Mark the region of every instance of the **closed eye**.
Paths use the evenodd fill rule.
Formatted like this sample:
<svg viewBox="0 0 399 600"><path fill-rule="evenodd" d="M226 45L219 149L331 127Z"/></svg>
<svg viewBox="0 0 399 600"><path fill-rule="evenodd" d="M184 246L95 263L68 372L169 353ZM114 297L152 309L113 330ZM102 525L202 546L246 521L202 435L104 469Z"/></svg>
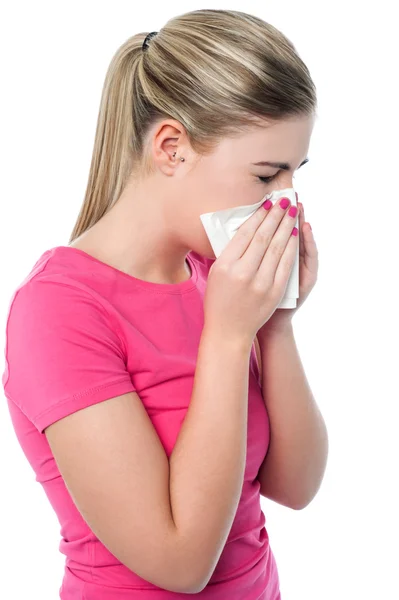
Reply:
<svg viewBox="0 0 399 600"><path fill-rule="evenodd" d="M266 177L264 177L258 176L258 179L262 181L260 182L267 184L274 180L277 176L279 172L272 176ZM293 175L293 179L295 179L295 175Z"/></svg>
<svg viewBox="0 0 399 600"><path fill-rule="evenodd" d="M265 177L258 176L258 180L259 179L264 183L270 183L274 178L275 180L276 175L273 176Z"/></svg>

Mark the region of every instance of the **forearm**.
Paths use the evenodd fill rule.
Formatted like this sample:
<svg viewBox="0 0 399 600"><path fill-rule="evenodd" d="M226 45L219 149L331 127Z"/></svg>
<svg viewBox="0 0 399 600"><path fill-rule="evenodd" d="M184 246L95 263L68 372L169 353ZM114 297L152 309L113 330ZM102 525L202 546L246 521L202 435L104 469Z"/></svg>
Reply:
<svg viewBox="0 0 399 600"><path fill-rule="evenodd" d="M270 422L271 437L268 451L259 471L258 478L260 482L262 495L292 508L302 508L308 504L317 493L324 475L328 453L328 437L325 423L314 399L304 371L295 341L292 324L279 331L269 331L265 328L257 333L261 353L262 377L262 391Z"/></svg>
<svg viewBox="0 0 399 600"><path fill-rule="evenodd" d="M246 461L247 438L249 361L251 348L249 343L239 340L235 343L227 338L223 339L204 327L200 342L191 400L170 459L170 497L174 523L181 540L186 562L191 561L191 570L196 572L197 586L206 584L214 570L227 540L237 509L241 495Z"/></svg>

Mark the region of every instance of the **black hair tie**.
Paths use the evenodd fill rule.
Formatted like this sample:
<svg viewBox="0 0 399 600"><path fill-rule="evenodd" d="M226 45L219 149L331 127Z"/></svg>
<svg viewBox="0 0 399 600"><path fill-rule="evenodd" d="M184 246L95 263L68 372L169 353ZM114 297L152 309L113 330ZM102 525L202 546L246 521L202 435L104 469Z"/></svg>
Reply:
<svg viewBox="0 0 399 600"><path fill-rule="evenodd" d="M149 33L144 40L143 45L142 43L142 48L143 52L147 47L148 49L148 42L159 32L155 31Z"/></svg>

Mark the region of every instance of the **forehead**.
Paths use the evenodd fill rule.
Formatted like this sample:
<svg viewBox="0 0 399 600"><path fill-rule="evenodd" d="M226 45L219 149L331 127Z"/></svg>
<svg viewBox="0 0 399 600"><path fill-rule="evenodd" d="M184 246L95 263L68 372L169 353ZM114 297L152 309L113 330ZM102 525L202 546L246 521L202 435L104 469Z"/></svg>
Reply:
<svg viewBox="0 0 399 600"><path fill-rule="evenodd" d="M314 116L302 116L284 119L273 122L259 122L234 139L224 140L220 149L224 157L229 156L233 160L241 163L244 161L252 163L262 161L293 163L297 167L308 154L310 140L314 124Z"/></svg>
<svg viewBox="0 0 399 600"><path fill-rule="evenodd" d="M254 128L246 134L244 143L249 142L261 146L268 147L272 146L278 150L280 146L286 150L287 144L298 145L302 146L309 143L314 125L314 116L303 116L299 117L293 117L273 122L266 122Z"/></svg>

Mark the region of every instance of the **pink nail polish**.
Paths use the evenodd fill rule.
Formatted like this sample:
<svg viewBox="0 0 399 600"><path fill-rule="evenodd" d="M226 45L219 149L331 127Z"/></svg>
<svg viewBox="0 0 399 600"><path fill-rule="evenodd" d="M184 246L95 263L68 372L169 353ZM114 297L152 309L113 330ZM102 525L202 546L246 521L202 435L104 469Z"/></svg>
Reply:
<svg viewBox="0 0 399 600"><path fill-rule="evenodd" d="M266 200L268 201L265 201L262 205L265 210L269 210L273 205L273 204L270 200Z"/></svg>
<svg viewBox="0 0 399 600"><path fill-rule="evenodd" d="M290 203L289 199L285 197L283 197L280 201L279 203L282 209L286 209Z"/></svg>

